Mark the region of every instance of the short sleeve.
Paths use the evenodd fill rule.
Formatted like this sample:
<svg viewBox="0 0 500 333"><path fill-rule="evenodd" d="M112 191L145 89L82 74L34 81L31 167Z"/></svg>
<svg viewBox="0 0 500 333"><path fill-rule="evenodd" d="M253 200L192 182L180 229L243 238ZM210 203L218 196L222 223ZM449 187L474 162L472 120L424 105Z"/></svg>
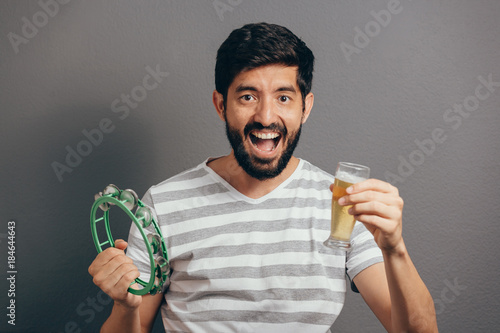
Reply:
<svg viewBox="0 0 500 333"><path fill-rule="evenodd" d="M135 223L131 223L128 240L128 246L126 250L126 255L131 258L138 269L140 273L140 279L144 281L149 281L151 273L151 265L148 251L141 233ZM145 194L141 200L144 205L151 209L156 220L158 223L158 220L151 194L151 188ZM151 224L149 227L144 229L146 236L150 233L154 232L154 229ZM169 284L169 280L168 278L162 289L163 292Z"/></svg>
<svg viewBox="0 0 500 333"><path fill-rule="evenodd" d="M351 238L352 249L347 252L346 261L346 272L351 282L351 289L357 293L357 289L352 281L356 275L366 268L376 263L383 262L383 258L381 250L375 242L373 236L366 228L363 224L358 221L356 221Z"/></svg>

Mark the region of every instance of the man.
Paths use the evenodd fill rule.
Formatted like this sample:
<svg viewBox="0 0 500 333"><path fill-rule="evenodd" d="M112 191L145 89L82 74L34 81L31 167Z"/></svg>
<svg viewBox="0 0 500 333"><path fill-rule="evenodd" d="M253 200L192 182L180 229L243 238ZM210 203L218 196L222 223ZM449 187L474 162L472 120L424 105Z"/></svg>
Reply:
<svg viewBox="0 0 500 333"><path fill-rule="evenodd" d="M112 312L102 328L102 332L149 332L160 306L166 332L327 332L335 320L343 305L346 290L345 277L346 272L368 305L389 332L437 332L433 301L410 259L401 236L403 203L396 188L387 183L372 179L353 185L338 203L353 206L350 212L358 221L353 232L351 250L347 252L327 248L321 243L329 236L332 176L292 154L299 138L302 126L310 115L314 99L311 89L314 56L304 43L285 27L262 23L246 25L232 32L218 50L215 77L216 89L213 93L213 103L220 118L224 121L232 150L228 156L208 159L200 165L150 188L142 201L155 210L166 242L173 274L161 294L137 296L126 291L141 270L143 280L150 270L148 256L141 248L142 239L135 226L131 228L127 256L123 253L128 244L123 241L99 254L88 269L95 283L115 301Z"/></svg>

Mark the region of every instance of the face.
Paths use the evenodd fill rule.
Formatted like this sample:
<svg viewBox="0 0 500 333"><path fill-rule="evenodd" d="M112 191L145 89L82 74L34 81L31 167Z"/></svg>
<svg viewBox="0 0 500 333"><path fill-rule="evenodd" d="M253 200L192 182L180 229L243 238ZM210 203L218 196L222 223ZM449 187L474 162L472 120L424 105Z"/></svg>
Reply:
<svg viewBox="0 0 500 333"><path fill-rule="evenodd" d="M222 96L215 91L214 96L214 101L221 117L226 123L226 132L236 159L245 172L256 179L263 180L276 177L284 170L288 163L298 142L302 125L306 120L312 106L313 97L310 93L303 101L301 93L297 83L297 67L288 67L281 65L268 65L240 73L234 80L228 89L226 105L224 110Z"/></svg>

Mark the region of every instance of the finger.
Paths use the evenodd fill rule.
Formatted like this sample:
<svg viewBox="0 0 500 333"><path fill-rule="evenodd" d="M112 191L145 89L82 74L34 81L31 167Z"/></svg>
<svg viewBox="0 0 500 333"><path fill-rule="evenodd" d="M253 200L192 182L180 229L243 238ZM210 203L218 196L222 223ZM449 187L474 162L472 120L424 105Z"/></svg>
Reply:
<svg viewBox="0 0 500 333"><path fill-rule="evenodd" d="M136 266L132 264L126 264L121 266L115 271L110 275L104 278L95 278L99 284L96 283L104 292L114 299L123 299L127 294L128 288L134 279L140 276L140 274Z"/></svg>
<svg viewBox="0 0 500 333"><path fill-rule="evenodd" d="M377 230L381 230L382 234L389 235L393 235L401 231L401 226L397 223L391 223L392 220L386 219L382 217L375 215L363 214L353 216L357 220L363 223L369 231L373 234Z"/></svg>
<svg viewBox="0 0 500 333"><path fill-rule="evenodd" d="M393 194L386 193L370 190L360 192L353 194L347 195L339 199L339 205L350 205L358 203L376 201L381 202L387 205L393 205L398 207L402 207L402 200L400 197Z"/></svg>
<svg viewBox="0 0 500 333"><path fill-rule="evenodd" d="M124 292L128 292L128 288L131 286L135 279L140 277L140 273L137 268L137 267L133 265L130 270L129 267L124 267L121 271L120 273L122 273L120 278L115 285L116 290L119 291Z"/></svg>
<svg viewBox="0 0 500 333"><path fill-rule="evenodd" d="M88 269L89 275L94 276L96 272L100 270L100 268L110 261L114 256L119 255L121 251L114 248L109 248L105 250L97 254L97 255L91 264Z"/></svg>
<svg viewBox="0 0 500 333"><path fill-rule="evenodd" d="M122 275L124 274L123 270L129 270L129 268L133 269L137 269L132 260L132 259L124 255L120 256L117 256L112 259L102 270L103 274L107 274L109 276L114 276L118 278Z"/></svg>
<svg viewBox="0 0 500 333"><path fill-rule="evenodd" d="M357 221L361 222L366 225L365 226L377 229L385 229L385 228L387 224L387 219L384 218L376 215L366 214L357 214L359 215L354 215L354 217Z"/></svg>
<svg viewBox="0 0 500 333"><path fill-rule="evenodd" d="M110 288L114 286L119 280L123 274L131 270L137 270L137 268L129 257L124 255L120 256L116 256L105 265L101 267L93 276L93 282L102 289L106 288Z"/></svg>
<svg viewBox="0 0 500 333"><path fill-rule="evenodd" d="M132 259L126 256L123 251L115 248L110 247L97 255L96 259L93 262L89 268L89 274L93 276L99 272L103 270L106 272L111 272L115 270L120 264L125 263L133 263Z"/></svg>
<svg viewBox="0 0 500 333"><path fill-rule="evenodd" d="M95 269L97 266L101 266L105 264L116 256L120 255L124 255L124 250L128 247L128 243L122 239L118 239L116 240L115 241L115 247L110 247L104 250L100 253L99 253L94 261L91 266L93 265ZM89 269L90 271L90 266Z"/></svg>
<svg viewBox="0 0 500 333"><path fill-rule="evenodd" d="M355 215L356 220L363 223L373 234L376 230L380 230L382 233L387 235L396 232L398 228L398 224L390 223L390 220L381 217L376 215L368 215L362 214L360 215Z"/></svg>
<svg viewBox="0 0 500 333"><path fill-rule="evenodd" d="M116 240L115 241L115 247L121 250L125 250L127 248L128 244L127 242L122 239L118 239Z"/></svg>
<svg viewBox="0 0 500 333"><path fill-rule="evenodd" d="M390 193L399 194L398 189L394 186L386 182L376 179L372 178L352 185L346 189L347 194L352 194L361 192L369 190L372 190L384 193Z"/></svg>
<svg viewBox="0 0 500 333"><path fill-rule="evenodd" d="M369 215L378 216L387 219L394 219L398 218L397 209L393 209L392 207L380 202L376 201L371 201L369 202L359 203L352 206L348 211L351 214L355 216L362 215Z"/></svg>

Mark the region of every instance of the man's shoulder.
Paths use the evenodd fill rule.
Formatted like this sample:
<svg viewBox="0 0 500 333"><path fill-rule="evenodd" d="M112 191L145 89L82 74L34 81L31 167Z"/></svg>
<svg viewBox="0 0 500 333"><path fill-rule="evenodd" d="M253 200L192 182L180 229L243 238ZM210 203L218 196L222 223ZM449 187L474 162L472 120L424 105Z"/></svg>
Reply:
<svg viewBox="0 0 500 333"><path fill-rule="evenodd" d="M302 171L303 175L307 174L309 176L306 178L312 178L318 180L324 180L333 182L334 180L334 176L308 161L301 158L302 164L301 173Z"/></svg>
<svg viewBox="0 0 500 333"><path fill-rule="evenodd" d="M190 188L194 184L198 184L204 180L202 179L209 174L208 168L206 165L207 159L201 163L196 166L181 172L162 181L152 186L147 190L146 195L154 196L160 193L182 190Z"/></svg>
<svg viewBox="0 0 500 333"><path fill-rule="evenodd" d="M142 198L143 203L152 207L154 207L159 203L164 203L194 196L196 191L202 189L202 190L208 185L215 182L214 178L210 176L209 168L206 164L208 159L196 166L179 173L149 187Z"/></svg>

